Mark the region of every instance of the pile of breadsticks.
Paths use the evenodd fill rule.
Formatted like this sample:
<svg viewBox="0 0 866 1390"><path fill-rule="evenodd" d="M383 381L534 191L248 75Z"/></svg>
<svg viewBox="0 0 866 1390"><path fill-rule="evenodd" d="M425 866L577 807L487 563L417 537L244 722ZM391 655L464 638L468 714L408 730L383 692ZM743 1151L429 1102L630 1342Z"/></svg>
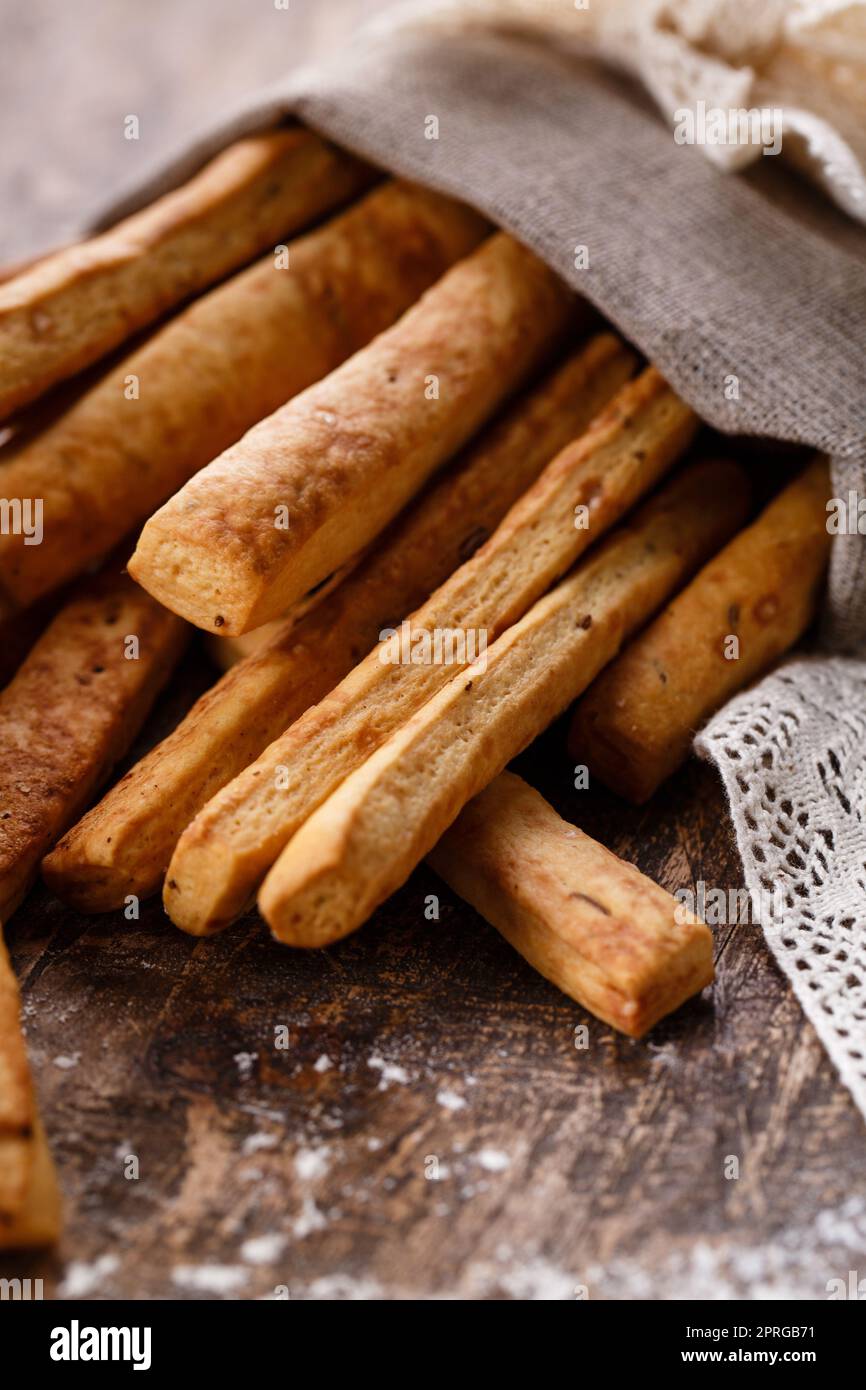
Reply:
<svg viewBox="0 0 866 1390"><path fill-rule="evenodd" d="M813 616L828 556L826 461L816 458L757 514L747 469L708 440L692 410L527 249L451 199L381 175L296 125L238 142L181 188L102 235L37 262L0 285L0 916L5 922L40 872L58 897L86 912L116 912L120 925L160 888L171 920L201 936L226 927L255 903L280 942L322 946L358 928L424 857L540 971L602 1019L635 1037L712 980L711 933L668 893L565 821L506 765L575 701L571 754L624 797L643 801L685 759L696 728L800 637ZM50 1239L57 1205L17 1026L17 995L3 955L0 982L0 1239ZM197 626L225 671L169 735L96 801ZM26 1223L36 1193L44 1216Z"/></svg>

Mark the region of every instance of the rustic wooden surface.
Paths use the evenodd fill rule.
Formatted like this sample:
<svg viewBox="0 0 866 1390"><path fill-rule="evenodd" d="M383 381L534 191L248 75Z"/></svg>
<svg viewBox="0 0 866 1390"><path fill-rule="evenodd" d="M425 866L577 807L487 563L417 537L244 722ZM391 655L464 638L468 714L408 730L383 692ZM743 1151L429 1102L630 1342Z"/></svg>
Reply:
<svg viewBox="0 0 866 1390"><path fill-rule="evenodd" d="M210 942L185 938L152 903L137 923L75 916L39 888L10 924L7 935L24 992L27 1033L45 1118L67 1198L67 1228L57 1253L2 1260L2 1274L43 1277L47 1294L94 1297L385 1297L590 1298L825 1297L827 1280L866 1269L866 1188L863 1123L753 926L718 929L716 985L638 1044L616 1036L535 975L493 931L423 868L359 935L324 953L298 954L272 943L255 916ZM4 1L0 129L17 132L0 153L6 255L22 255L74 232L76 212L130 172L130 158L155 158L224 102L297 59L345 39L353 15L369 13L376 4L291 0L288 14L245 0L80 1L74 6ZM560 725L517 764L561 811L671 889L703 881L728 889L742 882L716 774L692 763L645 810L631 810L600 790L575 792ZM150 722L139 748L166 730L212 673L195 653ZM141 115L146 148L132 155L119 127L129 110ZM428 894L441 897L440 921L424 919ZM739 1159L739 1179L726 1178L730 1155ZM287 1029L288 1048L275 1047L277 1029Z"/></svg>

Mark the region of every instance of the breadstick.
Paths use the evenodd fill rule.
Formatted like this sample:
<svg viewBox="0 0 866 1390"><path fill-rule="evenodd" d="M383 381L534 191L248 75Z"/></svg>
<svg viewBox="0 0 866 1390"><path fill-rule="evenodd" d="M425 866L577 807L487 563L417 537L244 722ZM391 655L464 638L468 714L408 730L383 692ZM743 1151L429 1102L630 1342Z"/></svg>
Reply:
<svg viewBox="0 0 866 1390"><path fill-rule="evenodd" d="M34 1155L34 1129L36 1106L20 1022L20 1001L18 987L3 939L0 933L0 1241L4 1225L22 1208L30 1181Z"/></svg>
<svg viewBox="0 0 866 1390"><path fill-rule="evenodd" d="M635 356L611 334L601 334L570 356L491 427L381 536L354 571L300 622L288 618L264 650L246 660L199 700L175 731L149 754L65 837L43 864L51 889L84 911L105 911L119 906L130 892L142 896L158 890L179 835L209 798L252 761L310 705L327 693L375 644L382 627L411 611L470 554L566 441L581 432L632 371Z"/></svg>
<svg viewBox="0 0 866 1390"><path fill-rule="evenodd" d="M24 607L108 552L128 531L255 422L324 375L389 325L450 265L477 245L486 228L477 214L443 197L403 183L389 183L288 248L288 269L277 268L273 253L193 304L122 361L49 426L0 464L0 496L43 501L43 538L38 547L28 543L23 531L0 534L0 614Z"/></svg>
<svg viewBox="0 0 866 1390"><path fill-rule="evenodd" d="M21 1207L11 1219L0 1218L0 1248L31 1249L53 1244L61 1234L62 1204L55 1170L42 1125L37 1115L35 1122L32 1148L33 1152L28 1184Z"/></svg>
<svg viewBox="0 0 866 1390"><path fill-rule="evenodd" d="M390 660L383 642L319 704L305 713L250 766L203 809L181 837L168 871L164 893L165 907L176 924L197 935L225 926L251 902L258 882L305 819L353 769L449 679L455 665L468 665L480 641L489 642L520 616L631 503L656 480L691 437L696 419L651 367L634 382L627 384L584 436L561 452L508 514L486 545L459 568L404 625L397 639L408 652L439 634L450 634L445 660ZM575 506L588 507L589 527L575 527Z"/></svg>
<svg viewBox="0 0 866 1390"><path fill-rule="evenodd" d="M344 781L295 834L266 879L259 896L259 908L278 939L296 945L324 945L353 931L400 885L464 807L584 689L628 637L745 518L749 485L741 468L730 462L696 464L665 488L502 635L475 665L455 676Z"/></svg>
<svg viewBox="0 0 866 1390"><path fill-rule="evenodd" d="M544 798L516 775L504 771L464 809L428 855L428 862L445 881L504 935L534 968L595 1015L631 1037L640 1037L660 1019L713 981L713 945L710 930L681 906L671 894L578 829L563 821Z"/></svg>
<svg viewBox="0 0 866 1390"><path fill-rule="evenodd" d="M85 586L64 605L30 653L12 682L0 694L0 883L0 920L6 921L26 893L44 853L83 808L101 780L128 747L183 649L189 630L130 581L111 570Z"/></svg>
<svg viewBox="0 0 866 1390"><path fill-rule="evenodd" d="M369 167L300 126L242 139L216 157L192 180L100 236L50 254L0 287L0 418L34 399L52 385L83 368L170 309L367 186L373 176Z"/></svg>
<svg viewBox="0 0 866 1390"><path fill-rule="evenodd" d="M56 1240L60 1226L60 1197L53 1165L39 1118L21 1029L19 989L0 933L0 1248L41 1246Z"/></svg>
<svg viewBox="0 0 866 1390"><path fill-rule="evenodd" d="M827 460L818 457L773 500L757 520L731 541L595 683L577 707L569 737L573 756L609 787L632 802L643 803L687 757L696 731L727 699L766 670L802 635L814 616L830 548L825 504L831 492Z"/></svg>
<svg viewBox="0 0 866 1390"><path fill-rule="evenodd" d="M400 321L335 371L253 428L244 438L198 474L145 525L129 572L163 603L206 630L237 636L278 616L372 539L437 467L453 454L551 349L574 312L573 295L539 259L504 233L498 233L442 278Z"/></svg>

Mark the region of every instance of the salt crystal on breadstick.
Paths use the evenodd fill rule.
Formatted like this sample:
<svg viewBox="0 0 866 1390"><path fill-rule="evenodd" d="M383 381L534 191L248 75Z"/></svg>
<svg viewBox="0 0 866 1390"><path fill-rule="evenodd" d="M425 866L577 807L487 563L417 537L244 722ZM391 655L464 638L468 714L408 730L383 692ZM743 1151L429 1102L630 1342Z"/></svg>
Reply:
<svg viewBox="0 0 866 1390"><path fill-rule="evenodd" d="M711 931L680 904L671 894L577 828L564 822L539 793L516 775L505 771L467 805L427 857L435 872L503 934L534 968L599 1018L632 1037L640 1037L658 1021L713 981L713 948Z"/></svg>
<svg viewBox="0 0 866 1390"><path fill-rule="evenodd" d="M163 603L206 630L235 636L275 618L364 546L550 352L574 314L574 296L546 265L505 233L498 233L446 274L400 321L335 371L263 421L195 477L149 520L140 537L129 572Z"/></svg>
<svg viewBox="0 0 866 1390"><path fill-rule="evenodd" d="M645 802L688 756L695 733L724 702L771 666L801 636L814 617L830 551L826 506L831 487L827 460L819 456L766 507L762 514L723 549L599 678L576 708L570 736L571 754L609 787L634 803Z"/></svg>
<svg viewBox="0 0 866 1390"><path fill-rule="evenodd" d="M397 889L470 800L563 711L616 654L624 642L745 518L750 490L743 470L728 461L693 464L652 498L488 648L482 660L452 678L318 807L289 843L265 881L259 896L259 907L278 939L296 945L324 945L355 930L388 895Z"/></svg>

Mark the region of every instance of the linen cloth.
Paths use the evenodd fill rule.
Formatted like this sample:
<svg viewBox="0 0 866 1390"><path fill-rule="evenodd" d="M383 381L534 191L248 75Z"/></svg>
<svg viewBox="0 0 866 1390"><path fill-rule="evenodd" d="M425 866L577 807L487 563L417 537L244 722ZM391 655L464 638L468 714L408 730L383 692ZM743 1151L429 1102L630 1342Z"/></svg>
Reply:
<svg viewBox="0 0 866 1390"><path fill-rule="evenodd" d="M290 114L393 172L466 200L531 247L638 345L705 420L725 432L771 437L830 453L834 495L866 497L866 236L861 226L772 158L755 157L747 171L731 175L700 148L674 143L661 76L652 93L634 82L644 59L627 64L600 44L595 58L532 30L434 22L412 5L408 21L378 23L323 67L301 69L242 104L109 210L101 222L113 221L189 175L228 141ZM866 1113L866 534L837 535L818 652L794 657L720 711L696 741L697 751L717 765L728 795L747 885L752 892L781 888L781 907L763 921L767 942L865 1117ZM840 205L857 214L850 162L834 191ZM809 171L827 188L833 184L819 160ZM689 96L701 88L696 67ZM738 395L724 388L735 376Z"/></svg>

